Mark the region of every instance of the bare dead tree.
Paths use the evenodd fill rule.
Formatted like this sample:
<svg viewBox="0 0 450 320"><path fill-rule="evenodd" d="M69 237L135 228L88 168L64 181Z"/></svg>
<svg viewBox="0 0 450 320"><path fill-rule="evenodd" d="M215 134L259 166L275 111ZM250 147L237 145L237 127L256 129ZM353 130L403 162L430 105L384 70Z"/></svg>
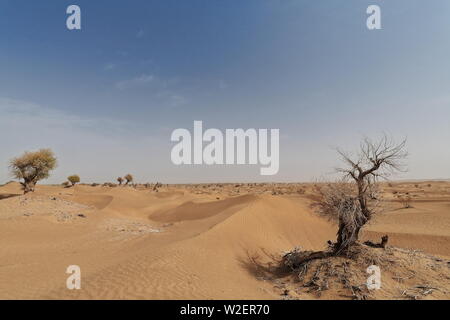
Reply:
<svg viewBox="0 0 450 320"><path fill-rule="evenodd" d="M394 173L405 170L404 159L408 156L405 150L406 139L397 144L385 135L380 140L375 142L367 138L363 139L360 145L360 149L357 155L353 157L339 149L337 150L346 166L336 169L337 172L343 174L341 182L321 188L321 198L317 204L322 214L336 216L339 222L339 227L337 235L337 241L333 246L334 253L339 254L349 249L358 239L361 228L370 220L379 207L379 196L377 184L380 179L386 179Z"/></svg>

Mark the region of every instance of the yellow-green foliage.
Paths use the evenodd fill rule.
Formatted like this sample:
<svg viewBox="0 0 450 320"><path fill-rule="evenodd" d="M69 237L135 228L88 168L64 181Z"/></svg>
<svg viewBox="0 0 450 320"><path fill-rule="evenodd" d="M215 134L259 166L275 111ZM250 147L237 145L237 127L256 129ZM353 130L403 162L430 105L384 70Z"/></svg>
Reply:
<svg viewBox="0 0 450 320"><path fill-rule="evenodd" d="M57 165L57 160L51 149L40 149L39 151L33 152L25 152L22 156L15 158L10 161L10 168L12 176L19 180L24 179L21 183L24 188L25 192L34 191L34 186L38 181L49 178L50 172L55 169Z"/></svg>
<svg viewBox="0 0 450 320"><path fill-rule="evenodd" d="M69 182L73 185L75 185L75 184L80 182L80 177L77 175L72 175L67 178Z"/></svg>

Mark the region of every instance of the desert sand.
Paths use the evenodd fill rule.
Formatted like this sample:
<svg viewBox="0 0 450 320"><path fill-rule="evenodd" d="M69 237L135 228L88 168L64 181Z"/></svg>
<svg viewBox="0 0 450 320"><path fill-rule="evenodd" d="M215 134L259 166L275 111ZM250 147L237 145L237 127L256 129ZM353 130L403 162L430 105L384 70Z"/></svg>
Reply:
<svg viewBox="0 0 450 320"><path fill-rule="evenodd" d="M308 250L320 250L325 249L327 240L335 240L337 227L333 222L317 215L311 207L311 200L314 196L314 184L241 184L163 185L157 191L142 185L120 187L80 185L69 188L57 186L38 185L36 192L23 195L18 183L9 183L0 187L0 299L285 299L346 299L345 295L332 290L319 297L312 292L296 291L295 282L260 275L255 268L256 261L268 264L273 256L280 256L296 247ZM378 240L384 234L389 235L389 245L402 248L406 256L417 253L417 266L399 266L382 270L383 287L370 294L373 299L404 299L416 297L406 291L426 284L427 292L417 297L431 299L450 299L450 277L448 260L450 255L450 182L440 181L400 182L383 185L388 207L386 211L376 217L364 229L362 239ZM67 290L66 285L66 268L70 265L80 265L82 275L81 290ZM407 267L412 276L395 276Z"/></svg>

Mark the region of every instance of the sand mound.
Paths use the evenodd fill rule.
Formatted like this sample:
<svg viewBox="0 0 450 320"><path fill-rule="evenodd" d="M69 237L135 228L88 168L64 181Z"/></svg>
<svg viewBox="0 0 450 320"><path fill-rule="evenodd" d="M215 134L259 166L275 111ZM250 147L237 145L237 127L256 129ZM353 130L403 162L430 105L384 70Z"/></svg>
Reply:
<svg viewBox="0 0 450 320"><path fill-rule="evenodd" d="M194 220L207 218L221 213L227 210L235 208L234 213L242 205L247 204L256 199L256 197L251 195L246 195L238 197L226 199L221 201L205 202L198 203L190 201L183 204L173 209L161 211L159 211L151 215L150 218L155 221L170 222L176 222L188 220Z"/></svg>
<svg viewBox="0 0 450 320"><path fill-rule="evenodd" d="M327 222L317 217L308 209L289 199L266 197L239 198L237 202L245 202L244 206L231 214L221 215L228 210L222 204L216 207L216 214L197 220L183 220L148 239L143 239L132 257L89 277L89 283L82 292L70 293L64 290L54 292L48 297L94 298L104 298L117 299L126 297L133 298L182 299L187 297L197 299L226 299L238 295L243 298L255 299L260 298L275 299L279 298L273 291L271 284L261 283L246 267L250 255L264 251L274 251L279 252L280 248L288 249L301 241L312 249L322 249L324 241L335 234L334 227ZM232 209L236 202L236 197L226 202ZM169 238L178 236L169 243L161 244L164 238ZM197 230L186 237L186 230ZM99 288L108 282L108 290Z"/></svg>
<svg viewBox="0 0 450 320"><path fill-rule="evenodd" d="M20 184L16 182L10 182L2 186L0 186L0 200L6 199L12 197L22 195L23 193L22 189Z"/></svg>
<svg viewBox="0 0 450 320"><path fill-rule="evenodd" d="M79 202L87 205L92 206L99 210L106 208L113 200L114 198L113 196L105 195L100 195L96 194L98 195L77 195L73 197L73 201Z"/></svg>
<svg viewBox="0 0 450 320"><path fill-rule="evenodd" d="M121 234L125 238L128 236L134 236L138 235L139 236L151 233L158 233L163 231L162 228L157 228L152 225L148 223L139 222L134 220L116 219L108 219L104 221L103 227L108 231L113 231Z"/></svg>
<svg viewBox="0 0 450 320"><path fill-rule="evenodd" d="M0 219L9 219L17 217L44 216L54 216L59 221L64 221L72 219L76 215L84 215L84 212L91 209L91 207L51 196L22 195L5 199L0 202Z"/></svg>
<svg viewBox="0 0 450 320"><path fill-rule="evenodd" d="M281 295L286 299L310 298L311 297L329 299L347 298L360 300L367 299L448 299L450 294L448 287L450 279L449 262L420 252L392 247L383 248L374 248L359 244L353 247L348 257L333 256L312 260L293 267L291 261L295 261L297 256L304 257L304 252L298 249L288 253L276 263L274 267L269 267L259 264L255 261L255 272L259 272L261 277L276 283ZM370 266L380 269L380 289L368 289L367 280L374 272L366 270Z"/></svg>
<svg viewBox="0 0 450 320"><path fill-rule="evenodd" d="M173 200L183 196L184 194L184 192L179 191L175 191L173 192L159 192L155 194L155 197L159 199L169 199Z"/></svg>

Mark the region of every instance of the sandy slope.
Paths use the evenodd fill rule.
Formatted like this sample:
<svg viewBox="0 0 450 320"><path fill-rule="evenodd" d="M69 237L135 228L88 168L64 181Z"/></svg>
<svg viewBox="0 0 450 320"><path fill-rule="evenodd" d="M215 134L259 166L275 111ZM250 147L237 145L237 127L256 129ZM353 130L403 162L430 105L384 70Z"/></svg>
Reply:
<svg viewBox="0 0 450 320"><path fill-rule="evenodd" d="M391 187L387 187L385 191L386 197L392 201L387 211L375 217L372 223L366 227L366 238L378 239L383 234L387 234L391 236L391 244L399 247L422 250L429 253L450 257L450 183L446 182L424 182L420 183L400 183L396 184ZM410 204L411 208L404 208L401 202L405 197L411 199Z"/></svg>
<svg viewBox="0 0 450 320"><path fill-rule="evenodd" d="M252 272L251 257L277 255L299 245L305 249L323 249L327 240L335 238L336 227L311 211L307 197L286 190L296 190L298 186L278 187L284 194L274 196L269 189L277 187L210 186L198 188L189 186L174 186L162 188L157 193L150 189L125 187L115 188L82 186L66 189L50 186L39 186L35 194L22 196L18 184L9 184L0 188L0 299L64 298L125 299L280 299L279 292L273 289L273 283L261 280ZM417 203L414 209L398 210L380 217L366 231L365 237L377 236L384 232L390 233L393 242L417 245L421 249L440 255L449 255L449 201L441 197L430 203ZM67 265L80 265L82 272L82 290L72 291L65 288Z"/></svg>

